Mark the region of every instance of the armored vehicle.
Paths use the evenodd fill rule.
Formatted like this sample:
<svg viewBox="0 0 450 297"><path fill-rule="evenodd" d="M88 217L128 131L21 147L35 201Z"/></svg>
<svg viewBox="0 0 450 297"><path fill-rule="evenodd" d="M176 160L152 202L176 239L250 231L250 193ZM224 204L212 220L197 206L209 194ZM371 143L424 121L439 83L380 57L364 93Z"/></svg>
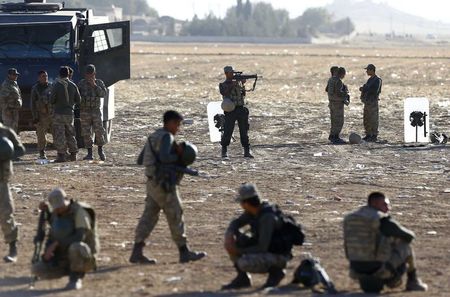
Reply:
<svg viewBox="0 0 450 297"><path fill-rule="evenodd" d="M108 22L108 18L95 16L90 8L65 8L64 4L54 3L48 3L44 0L26 0L22 3L4 3L0 5L0 78L6 77L7 69L16 67L20 73L18 83L22 92L23 106L20 114L19 131L30 131L35 130L32 118L30 96L31 88L35 84L38 70L48 70L50 82L54 81L58 76L60 66L71 66L74 70L74 82L76 83L83 77L85 66L93 63L97 69L97 77L103 80L108 88L108 93L103 102L103 118L108 140L110 139L112 128L112 121L115 115L114 100L114 84L119 81L130 78L130 25L128 21L116 22ZM75 110L75 122L79 147L83 146L80 130L79 111Z"/></svg>

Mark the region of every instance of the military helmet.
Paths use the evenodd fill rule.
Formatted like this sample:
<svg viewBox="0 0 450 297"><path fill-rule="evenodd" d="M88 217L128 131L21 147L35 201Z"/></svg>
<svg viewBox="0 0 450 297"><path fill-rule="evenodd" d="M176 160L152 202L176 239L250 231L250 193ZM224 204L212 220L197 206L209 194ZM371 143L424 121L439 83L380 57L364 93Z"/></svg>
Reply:
<svg viewBox="0 0 450 297"><path fill-rule="evenodd" d="M318 284L320 281L320 276L315 265L316 261L316 260L311 258L309 259L303 259L299 267L295 270L293 283L298 284L302 284L303 286L307 288L311 288Z"/></svg>
<svg viewBox="0 0 450 297"><path fill-rule="evenodd" d="M236 107L234 102L229 98L225 97L222 102L221 107L225 112L232 112L235 108Z"/></svg>
<svg viewBox="0 0 450 297"><path fill-rule="evenodd" d="M0 137L0 161L9 161L13 159L14 157L14 146L12 142L6 137Z"/></svg>
<svg viewBox="0 0 450 297"><path fill-rule="evenodd" d="M193 144L189 142L184 142L181 144L183 147L183 153L181 159L181 164L184 166L188 166L192 164L195 160L197 156L198 151L196 146Z"/></svg>
<svg viewBox="0 0 450 297"><path fill-rule="evenodd" d="M349 135L349 140L350 144L359 144L363 141L362 140L361 136L356 133L355 134L354 132Z"/></svg>

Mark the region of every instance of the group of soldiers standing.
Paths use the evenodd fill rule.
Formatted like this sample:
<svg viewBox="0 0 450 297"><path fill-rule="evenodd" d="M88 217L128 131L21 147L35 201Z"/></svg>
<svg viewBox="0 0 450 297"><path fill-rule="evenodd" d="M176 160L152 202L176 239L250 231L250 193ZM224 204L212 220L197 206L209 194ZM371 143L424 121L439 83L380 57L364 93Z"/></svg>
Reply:
<svg viewBox="0 0 450 297"><path fill-rule="evenodd" d="M86 65L85 76L77 85L72 81L73 69L67 66L60 67L59 76L54 83L50 84L47 71L43 70L39 71L37 83L31 89L31 108L34 124L36 125L37 143L40 159L47 159L46 152L47 141L46 134L50 132L53 136L53 141L57 151L56 162L77 161L78 145L75 137L74 116L74 110L78 107L80 111L81 132L87 153L83 160L93 160L93 145L92 132L95 132L95 140L98 147L98 155L102 161L107 160L103 147L106 142L102 118L102 99L107 95L107 89L102 80L96 78L96 70L94 65ZM22 107L22 95L17 81L20 74L16 69L10 68L6 79L3 83L0 92L0 108L2 112L2 120L4 124L18 133L19 111Z"/></svg>

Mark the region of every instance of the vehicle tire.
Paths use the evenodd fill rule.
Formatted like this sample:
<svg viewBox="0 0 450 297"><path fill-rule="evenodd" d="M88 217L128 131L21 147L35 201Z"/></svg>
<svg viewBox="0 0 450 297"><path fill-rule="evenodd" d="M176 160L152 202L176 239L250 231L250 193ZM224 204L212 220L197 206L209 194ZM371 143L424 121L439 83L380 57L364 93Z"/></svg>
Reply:
<svg viewBox="0 0 450 297"><path fill-rule="evenodd" d="M361 289L366 293L380 293L383 289L384 285L384 281L382 279L370 276L360 277L359 281Z"/></svg>

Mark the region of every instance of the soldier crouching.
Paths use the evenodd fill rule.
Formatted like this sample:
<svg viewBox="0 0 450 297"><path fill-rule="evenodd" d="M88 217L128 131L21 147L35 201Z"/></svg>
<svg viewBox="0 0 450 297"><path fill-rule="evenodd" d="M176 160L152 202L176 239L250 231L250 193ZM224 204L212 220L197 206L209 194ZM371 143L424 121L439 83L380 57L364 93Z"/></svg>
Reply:
<svg viewBox="0 0 450 297"><path fill-rule="evenodd" d="M49 218L50 230L44 253L41 260L32 265L32 272L35 277L39 279L53 279L62 277L68 275L70 280L65 289L82 289L82 280L87 272L91 271L96 269L96 255L99 249L98 239L96 233L96 227L95 214L92 208L79 202L69 200L64 190L57 188L49 194L48 199L53 212L50 214L46 203L41 203L40 207L41 211L49 212Z"/></svg>

